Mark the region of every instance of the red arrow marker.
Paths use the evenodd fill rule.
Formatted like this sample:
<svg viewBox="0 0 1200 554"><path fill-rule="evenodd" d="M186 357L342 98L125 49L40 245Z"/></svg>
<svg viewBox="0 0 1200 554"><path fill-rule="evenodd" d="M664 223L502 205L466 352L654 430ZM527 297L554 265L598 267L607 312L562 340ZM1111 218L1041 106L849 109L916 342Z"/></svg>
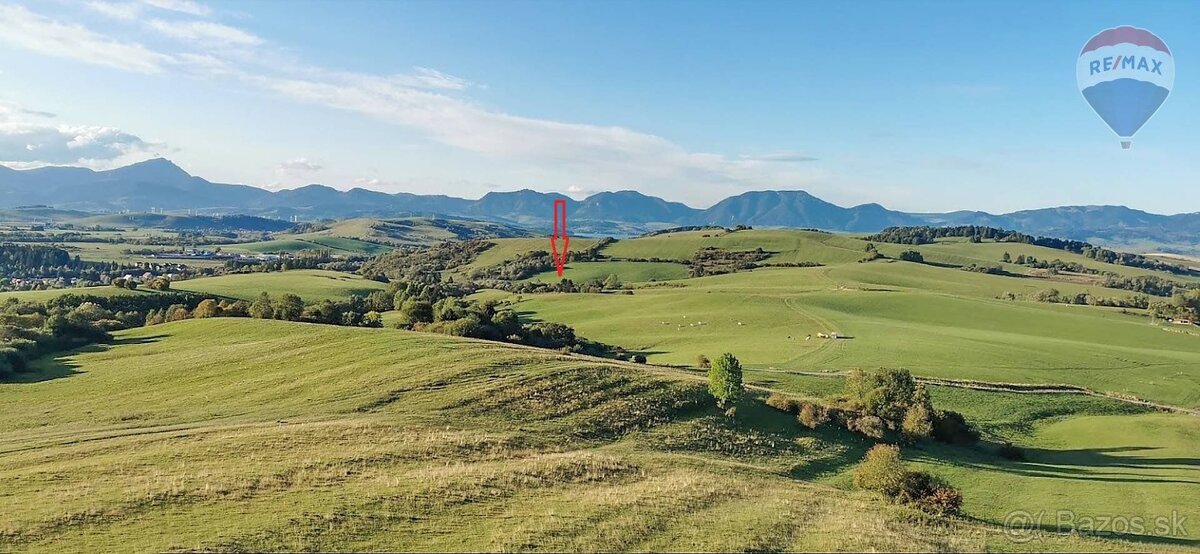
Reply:
<svg viewBox="0 0 1200 554"><path fill-rule="evenodd" d="M569 247L569 237L567 233L566 219L567 215L566 202L560 199L554 201L554 218L553 222L554 233L551 239L552 251L552 258L556 266L557 276L562 277ZM563 240L561 252L558 248L558 239Z"/></svg>

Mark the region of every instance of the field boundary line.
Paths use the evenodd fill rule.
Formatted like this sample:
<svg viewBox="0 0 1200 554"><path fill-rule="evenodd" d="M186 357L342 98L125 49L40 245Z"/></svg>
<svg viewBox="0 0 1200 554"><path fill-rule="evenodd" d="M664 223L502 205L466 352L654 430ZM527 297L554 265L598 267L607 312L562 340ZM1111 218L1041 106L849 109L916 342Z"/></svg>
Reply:
<svg viewBox="0 0 1200 554"><path fill-rule="evenodd" d="M1119 394L1102 392L1076 385L1062 384L1012 383L999 383L982 381L921 377L913 375L916 381L925 384L990 392L1004 392L1022 394L1072 394L1098 397L1160 410L1200 417L1200 410L1129 397ZM833 372L748 368L754 371L772 372L817 377L846 377L850 373L843 371Z"/></svg>

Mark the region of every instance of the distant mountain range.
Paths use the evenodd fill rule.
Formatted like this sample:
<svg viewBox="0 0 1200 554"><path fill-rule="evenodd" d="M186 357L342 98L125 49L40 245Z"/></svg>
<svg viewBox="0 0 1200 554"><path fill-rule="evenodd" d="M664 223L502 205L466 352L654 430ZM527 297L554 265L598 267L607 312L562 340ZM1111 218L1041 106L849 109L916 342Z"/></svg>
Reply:
<svg viewBox="0 0 1200 554"><path fill-rule="evenodd" d="M189 174L167 159L155 159L104 172L72 167L50 167L19 171L0 166L0 208L36 205L93 212L189 211L197 215L242 214L288 220L294 217L304 220L357 217L459 216L537 228L549 225L553 200L567 201L572 233L622 235L678 225L739 225L816 228L833 231L872 232L897 225L986 225L1051 236L1123 244L1145 243L1200 245L1200 212L1175 215L1157 215L1121 206L1066 206L995 215L984 212L908 213L891 210L875 203L842 208L801 191L752 191L724 199L708 209L699 209L633 191L601 192L579 202L561 194L531 191L491 192L476 200L439 195L391 194L359 188L342 191L318 184L274 192L251 186L214 183Z"/></svg>

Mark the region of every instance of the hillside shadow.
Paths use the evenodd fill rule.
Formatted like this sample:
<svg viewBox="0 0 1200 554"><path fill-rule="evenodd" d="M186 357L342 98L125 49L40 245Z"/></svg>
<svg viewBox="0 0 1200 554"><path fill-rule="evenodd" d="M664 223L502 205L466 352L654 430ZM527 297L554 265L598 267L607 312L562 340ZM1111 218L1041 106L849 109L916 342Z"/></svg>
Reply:
<svg viewBox="0 0 1200 554"><path fill-rule="evenodd" d="M667 351L655 350L626 350L627 353L631 354L647 356L661 354L666 354L671 353Z"/></svg>
<svg viewBox="0 0 1200 554"><path fill-rule="evenodd" d="M845 471L860 461L875 441L855 434L828 423L815 429L810 429L798 423L795 416L766 405L761 397L747 396L736 404L736 416L732 418L718 414L715 418L745 440L747 445L759 444L762 452L750 446L747 451L738 453L712 451L713 454L749 461L768 459L784 464L780 471L789 478L810 482Z"/></svg>
<svg viewBox="0 0 1200 554"><path fill-rule="evenodd" d="M96 343L65 351L48 354L30 361L31 371L24 371L0 377L0 384L30 384L70 377L84 372L78 369L79 365L67 359L71 356L82 353L103 352L117 346L122 346L155 343L165 338L166 334L159 334L141 337L119 338L107 343Z"/></svg>
<svg viewBox="0 0 1200 554"><path fill-rule="evenodd" d="M1200 485L1200 479L1191 479L1162 475L1160 471L1182 471L1200 469L1200 460L1191 458L1143 456L1130 453L1158 450L1158 447L1141 446L1071 449L1023 448L1025 460L1006 460L996 453L997 444L980 443L972 447L958 447L926 444L913 450L913 458L927 463L1001 472L1026 477L1120 483L1153 483L1187 485Z"/></svg>
<svg viewBox="0 0 1200 554"><path fill-rule="evenodd" d="M5 376L0 376L0 384L29 384L69 377L83 372L76 369L77 365L56 358L52 359L42 359L38 365L38 369L34 371L19 372Z"/></svg>

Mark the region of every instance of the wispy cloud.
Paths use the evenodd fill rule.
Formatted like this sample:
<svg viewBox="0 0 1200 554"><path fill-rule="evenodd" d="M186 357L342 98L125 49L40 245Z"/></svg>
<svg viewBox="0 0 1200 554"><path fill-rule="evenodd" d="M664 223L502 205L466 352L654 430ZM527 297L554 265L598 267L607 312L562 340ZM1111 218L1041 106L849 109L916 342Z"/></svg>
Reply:
<svg viewBox="0 0 1200 554"><path fill-rule="evenodd" d="M113 2L101 0L92 0L85 3L86 7L95 12L111 18L123 20L132 20L138 18L142 11L142 5L135 2Z"/></svg>
<svg viewBox="0 0 1200 554"><path fill-rule="evenodd" d="M141 73L157 73L163 69L163 65L172 61L172 57L149 49L137 43L117 40L92 31L81 25L62 23L34 13L24 7L15 5L0 5L0 41L48 56L73 59L88 63Z"/></svg>
<svg viewBox="0 0 1200 554"><path fill-rule="evenodd" d="M766 162L795 163L819 161L819 158L796 152L775 152L771 153L758 155L743 155L742 159Z"/></svg>
<svg viewBox="0 0 1200 554"><path fill-rule="evenodd" d="M109 38L78 25L57 22L15 6L0 10L0 22L19 31L0 35L0 40L41 53L138 72L156 72L165 68L210 78L232 78L242 85L265 90L297 102L354 113L399 126L419 130L437 142L503 162L525 175L576 181L580 187L599 187L608 182L628 186L658 185L697 188L714 197L736 188L765 186L790 187L802 185L822 175L817 169L790 162L814 161L810 156L787 152L747 155L694 152L665 138L623 127L533 118L484 107L463 95L478 85L467 79L427 67L415 67L403 74L377 75L313 67L298 62L274 63L281 51L249 31L203 19L143 19L151 30L179 40L187 49L172 53L151 51L136 43ZM183 14L208 17L212 10L196 2L143 0L146 4ZM129 6L96 0L92 9L120 17Z"/></svg>
<svg viewBox="0 0 1200 554"><path fill-rule="evenodd" d="M262 39L248 32L238 28L218 23L207 21L170 21L159 19L153 19L146 22L150 28L164 35L180 40L219 45L225 44L247 46L255 46L263 43Z"/></svg>
<svg viewBox="0 0 1200 554"><path fill-rule="evenodd" d="M432 69L418 66L414 68L416 74L406 77L419 84L427 87L436 89L463 90L475 85L471 81Z"/></svg>
<svg viewBox="0 0 1200 554"><path fill-rule="evenodd" d="M195 16L206 17L212 14L211 8L206 5L190 0L140 0L143 4L165 10L172 11Z"/></svg>
<svg viewBox="0 0 1200 554"><path fill-rule="evenodd" d="M0 122L13 121L25 116L31 116L37 118L55 118L56 114L44 111L36 110L31 109L16 103L5 100L0 100Z"/></svg>

